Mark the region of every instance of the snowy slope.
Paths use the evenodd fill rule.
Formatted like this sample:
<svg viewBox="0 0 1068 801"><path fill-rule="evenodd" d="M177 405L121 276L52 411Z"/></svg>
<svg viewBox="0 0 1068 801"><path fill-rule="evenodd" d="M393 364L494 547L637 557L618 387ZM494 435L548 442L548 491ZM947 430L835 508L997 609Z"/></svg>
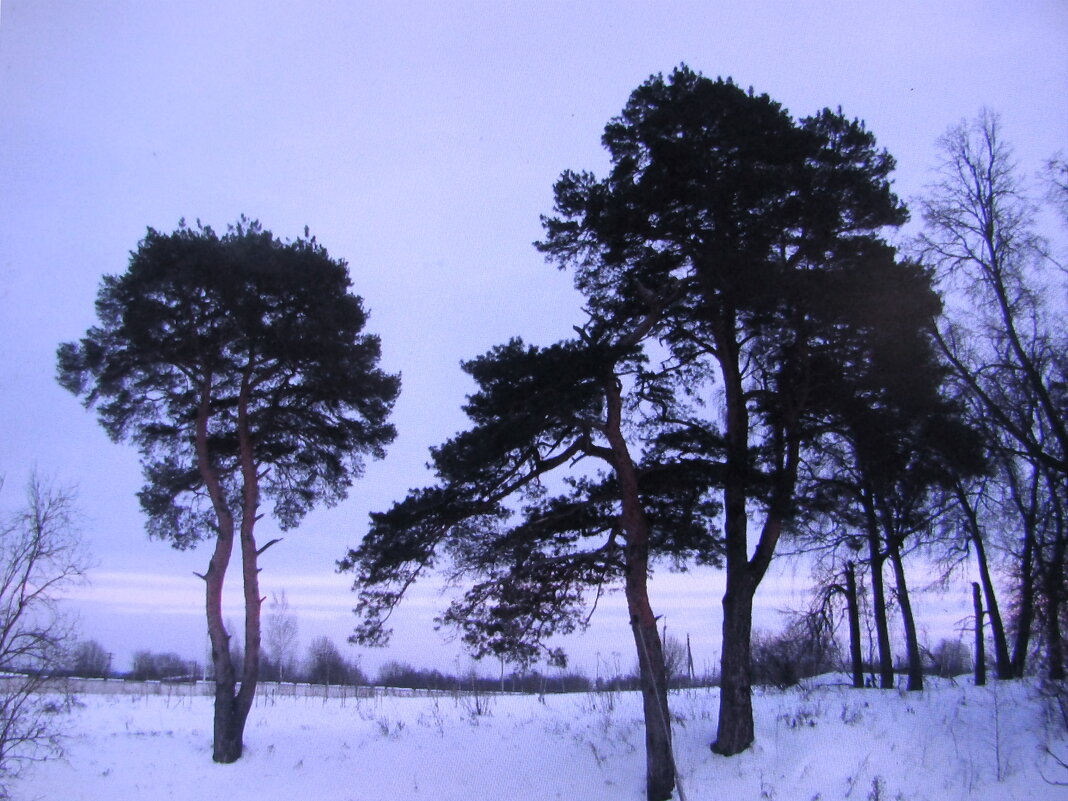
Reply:
<svg viewBox="0 0 1068 801"><path fill-rule="evenodd" d="M67 724L71 735L66 759L37 766L14 788L19 798L57 801L226 798L234 801L430 799L437 801L592 799L643 800L644 753L638 697L633 693L554 696L394 697L332 699L260 697L246 731L247 755L235 765L221 766L211 763L211 699L197 697L83 695ZM824 681L788 691L760 690L755 697L758 744L747 753L728 759L709 752L718 706L715 690L689 690L672 693L677 761L687 801L828 801L846 799L890 801L1021 800L1068 799L1068 790L1045 780L1068 782L1068 773L1045 752L1047 746L1068 762L1068 740L1056 726L1055 709L1036 683L1016 683L978 688L946 682L921 694L851 689Z"/></svg>

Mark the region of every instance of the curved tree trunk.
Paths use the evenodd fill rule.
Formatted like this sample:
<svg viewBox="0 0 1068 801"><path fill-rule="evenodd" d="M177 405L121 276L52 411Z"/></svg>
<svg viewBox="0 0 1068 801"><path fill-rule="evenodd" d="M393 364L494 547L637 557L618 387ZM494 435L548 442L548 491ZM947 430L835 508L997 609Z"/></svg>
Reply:
<svg viewBox="0 0 1068 801"><path fill-rule="evenodd" d="M231 763L239 759L242 753L241 741L243 725L237 725L235 718L237 711L234 706L236 683L236 673L230 651L230 636L225 627L222 609L222 594L225 572L232 550L233 536L225 537L221 533L217 539L215 551L205 575L207 619L215 686L215 696L213 730L213 761L220 763Z"/></svg>
<svg viewBox="0 0 1068 801"><path fill-rule="evenodd" d="M239 687L237 672L230 653L230 636L225 627L222 608L222 596L225 576L232 554L235 536L235 523L222 482L213 465L208 447L208 421L210 417L211 378L203 387L196 428L196 442L199 469L215 511L217 526L216 546L206 574L206 609L212 661L215 674L215 703L213 729L213 761L220 763L234 763L243 754L243 734L257 685L260 649L260 608L258 555L254 534L259 502L258 477L247 422L247 380L239 397L238 430L242 478L242 502L240 532L240 543L245 614L245 650Z"/></svg>
<svg viewBox="0 0 1068 801"><path fill-rule="evenodd" d="M243 734L253 702L258 680L260 652L260 636L259 629L261 600L259 596L257 559L258 555L252 533L242 530L241 540L245 609L245 643L240 685L237 681L237 672L229 653L229 635L225 633L221 640L225 645L220 651L212 637L212 656L216 672L213 761L232 764L243 754ZM217 614L208 617L216 617L221 627L221 608Z"/></svg>
<svg viewBox="0 0 1068 801"><path fill-rule="evenodd" d="M213 761L220 763L231 763L240 758L242 751L243 720L239 721L239 711L235 706L236 674L230 652L230 636L225 627L222 608L222 599L225 576L232 554L235 536L235 523L222 482L213 464L208 444L208 426L212 411L211 404L213 379L210 374L203 378L195 428L195 440L198 468L214 510L217 529L215 547L206 573L202 576L206 586L206 614L215 684L215 698L213 728Z"/></svg>
<svg viewBox="0 0 1068 801"><path fill-rule="evenodd" d="M620 486L622 511L621 524L626 534L625 590L638 659L646 738L647 801L666 801L671 798L675 785L675 768L672 748L666 674L661 643L648 595L648 568L649 526L640 502L637 473L621 430L621 389L617 377L613 376L606 381L607 414L605 433L611 447L616 475Z"/></svg>

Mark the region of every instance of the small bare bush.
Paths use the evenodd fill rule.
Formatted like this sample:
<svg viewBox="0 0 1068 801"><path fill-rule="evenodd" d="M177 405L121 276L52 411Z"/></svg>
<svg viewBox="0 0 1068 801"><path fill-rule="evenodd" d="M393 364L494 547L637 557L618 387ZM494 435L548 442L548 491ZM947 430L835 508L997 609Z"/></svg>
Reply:
<svg viewBox="0 0 1068 801"><path fill-rule="evenodd" d="M789 624L785 630L777 634L754 632L752 640L752 672L754 683L784 688L796 685L801 679L834 670L839 663L839 648L828 630L811 625L808 617L801 617Z"/></svg>

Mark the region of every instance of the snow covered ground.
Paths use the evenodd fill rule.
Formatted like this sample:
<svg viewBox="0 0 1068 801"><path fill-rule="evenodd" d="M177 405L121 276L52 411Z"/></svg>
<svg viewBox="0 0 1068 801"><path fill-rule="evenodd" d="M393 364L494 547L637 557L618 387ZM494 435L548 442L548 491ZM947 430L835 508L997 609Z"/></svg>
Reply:
<svg viewBox="0 0 1068 801"><path fill-rule="evenodd" d="M272 697L268 691L258 699L246 731L247 755L235 765L221 766L211 762L211 698L82 694L66 725L70 735L65 759L34 766L14 788L16 797L32 801L113 801L224 798L234 801L352 801L417 798L438 801L601 799L641 801L644 797L644 752L639 699L634 693L531 696L310 698ZM1055 719L1060 712L1035 682L972 687L970 680L943 681L921 694L848 689L833 678L788 691L758 690L754 699L758 741L753 750L729 759L710 753L718 704L716 690L686 690L672 693L676 756L686 801L828 801L844 799L891 801L1020 800L1068 799L1067 774L1045 749L1068 761L1068 740Z"/></svg>

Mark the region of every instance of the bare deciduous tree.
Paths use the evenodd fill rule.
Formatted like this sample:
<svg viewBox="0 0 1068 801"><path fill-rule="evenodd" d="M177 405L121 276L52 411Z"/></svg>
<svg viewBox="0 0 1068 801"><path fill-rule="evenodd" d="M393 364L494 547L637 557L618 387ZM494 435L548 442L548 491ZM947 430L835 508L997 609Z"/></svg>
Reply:
<svg viewBox="0 0 1068 801"><path fill-rule="evenodd" d="M277 680L282 681L291 680L295 674L297 666L298 626L297 616L291 611L285 589L272 594L264 624L264 643L270 668L277 673Z"/></svg>
<svg viewBox="0 0 1068 801"><path fill-rule="evenodd" d="M77 643L70 653L67 671L70 675L87 678L104 678L110 675L112 656L98 641L90 639Z"/></svg>
<svg viewBox="0 0 1068 801"><path fill-rule="evenodd" d="M76 514L73 490L56 487L35 475L28 482L24 505L0 517L0 699L0 796L6 791L4 785L18 774L27 764L60 754L60 734L55 713L58 705L55 698L39 692L47 677L62 666L66 648L74 640L73 622L63 614L58 600L64 590L84 580L88 562L75 528Z"/></svg>
<svg viewBox="0 0 1068 801"><path fill-rule="evenodd" d="M1064 390L1068 369L1062 312L1056 300L1065 287L1065 274L1036 228L1037 207L1025 186L996 114L984 109L977 118L952 127L938 143L942 159L937 179L921 202L926 229L918 244L924 259L934 267L945 289L954 289L969 303L951 308L948 323L939 330L940 345L977 420L984 422L999 466L999 486L1017 520L1008 543L1019 579L1014 594L1021 611L1013 660L1014 673L1022 673L1032 614L1043 619L1050 678L1061 679L1065 674L1062 636L1058 622L1064 605L1068 532L1064 510L1068 501L1068 399ZM1007 649L982 548L977 550L1000 663L1004 663ZM1056 158L1049 163L1046 177L1052 203L1064 201L1064 171Z"/></svg>
<svg viewBox="0 0 1068 801"><path fill-rule="evenodd" d="M317 636L309 645L305 678L309 683L333 685L366 684L366 679L357 663L347 661L332 640L325 636Z"/></svg>

